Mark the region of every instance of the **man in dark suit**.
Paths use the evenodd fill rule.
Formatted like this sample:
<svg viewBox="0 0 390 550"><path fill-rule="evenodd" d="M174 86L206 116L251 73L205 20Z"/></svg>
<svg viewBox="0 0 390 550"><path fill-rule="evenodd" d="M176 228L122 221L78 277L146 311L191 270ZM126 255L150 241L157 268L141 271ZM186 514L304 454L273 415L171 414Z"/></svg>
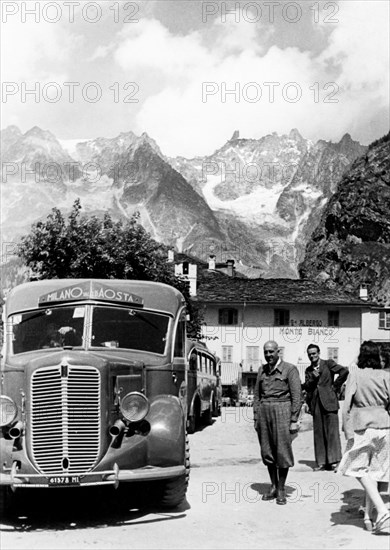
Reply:
<svg viewBox="0 0 390 550"><path fill-rule="evenodd" d="M289 469L294 463L292 444L293 435L298 432L298 418L302 403L301 384L297 367L280 359L279 354L279 345L274 341L269 341L264 344L264 354L266 365L259 367L254 393L254 410L255 428L258 435L261 451L262 460L267 467L271 483L270 491L262 495L262 500L271 500L276 499L276 504L283 505L287 503L285 488L285 484Z"/></svg>
<svg viewBox="0 0 390 550"><path fill-rule="evenodd" d="M305 371L305 383L301 386L306 393L306 401L313 418L314 449L317 466L314 470L335 470L342 456L339 429L338 411L339 407L338 394L348 375L348 369L338 364L331 359L327 360L320 359L320 347L315 344L310 344L306 350L311 364Z"/></svg>

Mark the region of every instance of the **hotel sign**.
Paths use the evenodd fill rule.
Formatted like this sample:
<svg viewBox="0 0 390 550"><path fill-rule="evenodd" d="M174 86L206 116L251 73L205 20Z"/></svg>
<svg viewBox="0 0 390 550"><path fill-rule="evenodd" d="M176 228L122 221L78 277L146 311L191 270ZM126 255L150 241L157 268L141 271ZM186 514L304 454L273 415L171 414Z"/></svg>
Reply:
<svg viewBox="0 0 390 550"><path fill-rule="evenodd" d="M320 327L323 325L323 321L318 319L303 319L297 320L291 319L290 321L290 325L292 326L307 327Z"/></svg>

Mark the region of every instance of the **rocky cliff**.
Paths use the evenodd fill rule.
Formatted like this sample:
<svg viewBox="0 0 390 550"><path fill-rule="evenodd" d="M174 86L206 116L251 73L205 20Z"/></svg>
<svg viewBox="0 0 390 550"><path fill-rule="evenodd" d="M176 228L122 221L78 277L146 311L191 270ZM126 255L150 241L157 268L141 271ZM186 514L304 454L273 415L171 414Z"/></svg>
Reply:
<svg viewBox="0 0 390 550"><path fill-rule="evenodd" d="M307 244L304 259L299 266L300 275L305 278L321 278L329 284L357 293L361 284L367 285L369 298L385 305L390 306L390 133L371 144L365 154L358 158L344 175L338 185L337 189L326 206L319 223Z"/></svg>

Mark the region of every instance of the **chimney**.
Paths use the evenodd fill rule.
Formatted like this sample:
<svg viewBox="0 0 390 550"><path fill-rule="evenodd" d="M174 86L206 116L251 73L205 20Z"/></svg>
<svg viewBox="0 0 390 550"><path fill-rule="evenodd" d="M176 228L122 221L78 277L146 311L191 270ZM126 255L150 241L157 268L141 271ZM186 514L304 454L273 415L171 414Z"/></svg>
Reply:
<svg viewBox="0 0 390 550"><path fill-rule="evenodd" d="M368 299L368 292L367 285L365 284L361 284L360 287L359 295L360 299L367 301Z"/></svg>
<svg viewBox="0 0 390 550"><path fill-rule="evenodd" d="M228 260L227 261L227 273L230 277L234 277L234 270L235 272L234 265L235 261L232 259Z"/></svg>
<svg viewBox="0 0 390 550"><path fill-rule="evenodd" d="M169 249L168 251L168 255L167 262L170 263L174 262L174 251L173 249Z"/></svg>
<svg viewBox="0 0 390 550"><path fill-rule="evenodd" d="M216 268L216 259L215 255L210 254L208 264L208 269L211 270L215 270Z"/></svg>

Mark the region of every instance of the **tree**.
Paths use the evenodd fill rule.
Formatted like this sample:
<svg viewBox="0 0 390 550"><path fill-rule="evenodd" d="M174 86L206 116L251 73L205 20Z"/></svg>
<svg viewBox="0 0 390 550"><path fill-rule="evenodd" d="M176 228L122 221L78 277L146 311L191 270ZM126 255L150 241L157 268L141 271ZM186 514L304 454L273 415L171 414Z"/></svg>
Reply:
<svg viewBox="0 0 390 550"><path fill-rule="evenodd" d="M139 213L134 214L128 221L114 221L108 213L101 220L96 216L81 215L81 205L78 198L73 205L70 215L66 219L58 208L53 208L46 220L35 223L32 227L30 233L22 238L18 254L32 271L31 279L70 278L134 279L163 282L177 288L185 298L190 319L188 326L188 336L199 339L203 318L203 313L198 304L191 300L188 284L185 280L174 275L172 268L167 262L167 247L151 238L150 234L139 224Z"/></svg>

